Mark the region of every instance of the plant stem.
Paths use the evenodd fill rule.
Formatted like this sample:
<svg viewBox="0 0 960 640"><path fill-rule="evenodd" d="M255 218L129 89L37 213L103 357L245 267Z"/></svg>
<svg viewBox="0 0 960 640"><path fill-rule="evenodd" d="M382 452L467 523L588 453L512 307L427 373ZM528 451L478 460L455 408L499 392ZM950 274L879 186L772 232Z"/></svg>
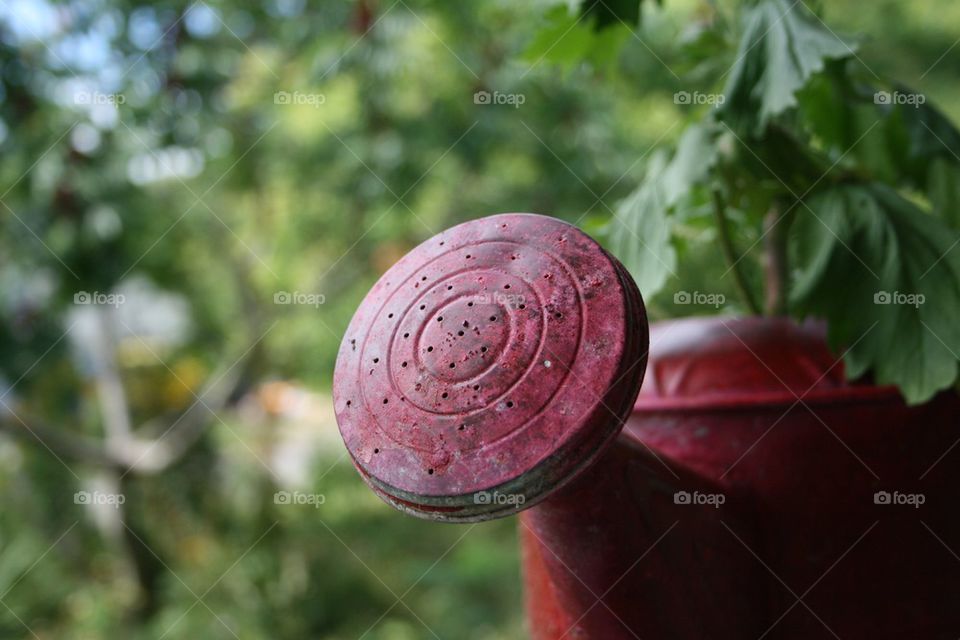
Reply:
<svg viewBox="0 0 960 640"><path fill-rule="evenodd" d="M720 244L726 260L733 272L736 285L746 305L754 315L760 315L761 311L749 288L744 274L740 266L741 261L737 258L728 229L725 203L720 190L714 189L712 193L714 209L718 227Z"/></svg>
<svg viewBox="0 0 960 640"><path fill-rule="evenodd" d="M788 279L789 275L788 252L788 230L793 217L791 212L780 214L784 203L775 203L769 210L763 219L764 241L764 257L765 291L766 295L765 314L772 316L781 316L788 314Z"/></svg>

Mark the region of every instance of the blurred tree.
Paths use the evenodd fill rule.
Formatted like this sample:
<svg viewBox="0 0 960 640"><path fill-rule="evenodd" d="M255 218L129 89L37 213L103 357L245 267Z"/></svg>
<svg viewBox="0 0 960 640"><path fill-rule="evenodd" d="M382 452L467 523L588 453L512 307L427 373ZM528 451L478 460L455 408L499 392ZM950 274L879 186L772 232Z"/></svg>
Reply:
<svg viewBox="0 0 960 640"><path fill-rule="evenodd" d="M557 215L595 232L606 225L635 240L612 204L631 193L654 146L677 141L691 113L673 100L682 72L709 78L731 62L729 31L689 28L718 4L707 1L589 3L572 12L559 2L385 0L224 2L97 0L5 0L0 6L0 484L7 505L0 523L0 637L111 638L512 638L522 634L516 551L509 521L455 529L396 517L363 487L339 448L325 453L303 489L327 497L321 506L276 504L275 491L288 489L278 450L284 424L257 407L255 390L265 380L292 380L318 389L327 387L341 334L361 297L386 268L418 242L463 219L520 209ZM869 49L878 59L915 69L957 38L945 19L957 11L941 0L870 13L846 0L836 10L842 19L884 34L884 45ZM717 280L709 227L692 218L671 239L683 253L667 278ZM930 72L931 90L951 96L953 52ZM647 301L654 316L667 309L660 297ZM114 496L113 504L86 504L95 496Z"/></svg>

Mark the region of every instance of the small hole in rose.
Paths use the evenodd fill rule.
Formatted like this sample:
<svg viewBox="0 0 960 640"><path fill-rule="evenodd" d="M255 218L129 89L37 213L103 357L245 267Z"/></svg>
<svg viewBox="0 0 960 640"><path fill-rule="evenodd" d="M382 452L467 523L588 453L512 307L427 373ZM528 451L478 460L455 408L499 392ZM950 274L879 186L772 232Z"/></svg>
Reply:
<svg viewBox="0 0 960 640"><path fill-rule="evenodd" d="M374 357L376 358L373 358L373 363L375 364L379 362L379 358L378 357Z"/></svg>
<svg viewBox="0 0 960 640"><path fill-rule="evenodd" d="M555 316L555 318L560 319L563 317L563 314L559 312L558 312L554 314Z"/></svg>
<svg viewBox="0 0 960 640"><path fill-rule="evenodd" d="M509 289L511 288L510 284L505 284L504 287L504 289Z"/></svg>
<svg viewBox="0 0 960 640"><path fill-rule="evenodd" d="M428 475L433 475L434 473L434 469L428 469Z"/></svg>
<svg viewBox="0 0 960 640"><path fill-rule="evenodd" d="M409 333L404 333L403 336L405 338L409 338Z"/></svg>
<svg viewBox="0 0 960 640"><path fill-rule="evenodd" d="M383 399L383 404L388 404L388 399L386 398Z"/></svg>
<svg viewBox="0 0 960 640"><path fill-rule="evenodd" d="M349 407L352 405L352 401L348 400L347 402L346 400L346 406Z"/></svg>
<svg viewBox="0 0 960 640"><path fill-rule="evenodd" d="M443 320L443 316L439 316L437 319L438 322L442 322Z"/></svg>
<svg viewBox="0 0 960 640"><path fill-rule="evenodd" d="M476 391L478 391L480 389L480 385L478 384L477 384L473 386L473 390Z"/></svg>
<svg viewBox="0 0 960 640"><path fill-rule="evenodd" d="M469 254L467 254L466 257L466 259L471 259L472 256Z"/></svg>
<svg viewBox="0 0 960 640"><path fill-rule="evenodd" d="M451 362L450 364L449 362L449 368L453 369L456 366L455 363Z"/></svg>
<svg viewBox="0 0 960 640"><path fill-rule="evenodd" d="M421 280L426 282L427 278L426 276L422 276Z"/></svg>
<svg viewBox="0 0 960 640"><path fill-rule="evenodd" d="M394 315L393 313L389 313L388 316L388 318L392 319Z"/></svg>
<svg viewBox="0 0 960 640"><path fill-rule="evenodd" d="M506 403L506 407L509 408L513 408L514 404L512 401L507 401Z"/></svg>
<svg viewBox="0 0 960 640"><path fill-rule="evenodd" d="M465 320L463 323L464 328L465 327L469 327L469 322Z"/></svg>
<svg viewBox="0 0 960 640"><path fill-rule="evenodd" d="M432 352L433 351L433 347L432 346L428 346L427 349L428 352Z"/></svg>
<svg viewBox="0 0 960 640"><path fill-rule="evenodd" d="M526 308L525 304L520 304L518 308L521 310L525 309Z"/></svg>
<svg viewBox="0 0 960 640"><path fill-rule="evenodd" d="M374 450L374 454L379 454L380 450L379 448L375 448Z"/></svg>
<svg viewBox="0 0 960 640"><path fill-rule="evenodd" d="M447 392L443 392L441 395L441 396L443 399L447 399L449 394Z"/></svg>
<svg viewBox="0 0 960 640"><path fill-rule="evenodd" d="M438 244L441 246L442 246L446 243L443 241L442 241Z"/></svg>
<svg viewBox="0 0 960 640"><path fill-rule="evenodd" d="M459 331L458 332L458 336L464 336L464 332L461 330Z"/></svg>
<svg viewBox="0 0 960 640"><path fill-rule="evenodd" d="M452 285L448 285L447 288L448 291L453 289L453 286Z"/></svg>
<svg viewBox="0 0 960 640"><path fill-rule="evenodd" d="M401 363L401 367L405 368L407 367L407 363L408 362L404 361Z"/></svg>
<svg viewBox="0 0 960 640"><path fill-rule="evenodd" d="M469 307L473 307L474 303L471 301L472 302L468 302L467 305Z"/></svg>
<svg viewBox="0 0 960 640"><path fill-rule="evenodd" d="M419 309L421 310L425 310L425 305L420 305Z"/></svg>
<svg viewBox="0 0 960 640"><path fill-rule="evenodd" d="M492 322L495 322L497 319L497 317L495 316L490 316L489 320Z"/></svg>
<svg viewBox="0 0 960 640"><path fill-rule="evenodd" d="M466 425L464 424L460 424L458 428L458 430L462 431L465 429Z"/></svg>
<svg viewBox="0 0 960 640"><path fill-rule="evenodd" d="M489 349L485 346L482 346L481 348L481 352L485 353Z"/></svg>

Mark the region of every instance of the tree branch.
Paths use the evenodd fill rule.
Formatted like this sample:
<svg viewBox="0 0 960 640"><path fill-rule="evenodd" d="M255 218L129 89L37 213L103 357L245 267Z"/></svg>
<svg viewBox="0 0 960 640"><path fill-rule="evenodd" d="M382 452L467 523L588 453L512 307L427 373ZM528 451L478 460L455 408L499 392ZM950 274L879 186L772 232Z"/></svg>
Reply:
<svg viewBox="0 0 960 640"><path fill-rule="evenodd" d="M215 419L211 414L226 408L232 395L241 383L244 365L249 359L252 348L231 367L220 369L212 375L195 402L155 438L145 439L134 436L128 438L99 440L49 425L34 416L15 411L0 400L0 430L32 444L36 441L55 456L73 461L142 474L153 474L161 472L179 460L200 437ZM157 432L157 425L154 421L143 426L141 430Z"/></svg>

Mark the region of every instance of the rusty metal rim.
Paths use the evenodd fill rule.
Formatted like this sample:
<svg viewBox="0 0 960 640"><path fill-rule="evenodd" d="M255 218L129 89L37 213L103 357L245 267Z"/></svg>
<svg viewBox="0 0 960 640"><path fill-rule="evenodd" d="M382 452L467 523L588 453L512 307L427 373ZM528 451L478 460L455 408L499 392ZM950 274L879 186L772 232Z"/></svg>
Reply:
<svg viewBox="0 0 960 640"><path fill-rule="evenodd" d="M642 298L635 284L621 263L607 253L616 271L625 299L626 310L629 318L640 317L639 332L630 332L613 385L585 422L600 424L607 423L607 428L568 443L532 469L498 486L463 495L433 496L413 494L391 486L371 476L353 459L354 464L364 480L379 497L398 510L422 519L454 523L482 522L506 516L534 506L571 481L592 464L617 437L636 400L646 368L648 333ZM485 492L489 494L522 495L524 499L522 505L477 502L476 495ZM611 409L607 401L621 397L615 409ZM571 467L568 460L579 457L579 462ZM603 419L609 413L613 419Z"/></svg>
<svg viewBox="0 0 960 640"><path fill-rule="evenodd" d="M634 405L633 414L641 414L655 412L681 412L693 410L732 410L755 407L788 406L797 403L797 396L789 391L760 393L750 392L730 393L683 397L641 398ZM805 404L849 404L872 403L878 400L886 400L892 403L904 403L903 397L895 386L864 385L821 389L799 394Z"/></svg>

